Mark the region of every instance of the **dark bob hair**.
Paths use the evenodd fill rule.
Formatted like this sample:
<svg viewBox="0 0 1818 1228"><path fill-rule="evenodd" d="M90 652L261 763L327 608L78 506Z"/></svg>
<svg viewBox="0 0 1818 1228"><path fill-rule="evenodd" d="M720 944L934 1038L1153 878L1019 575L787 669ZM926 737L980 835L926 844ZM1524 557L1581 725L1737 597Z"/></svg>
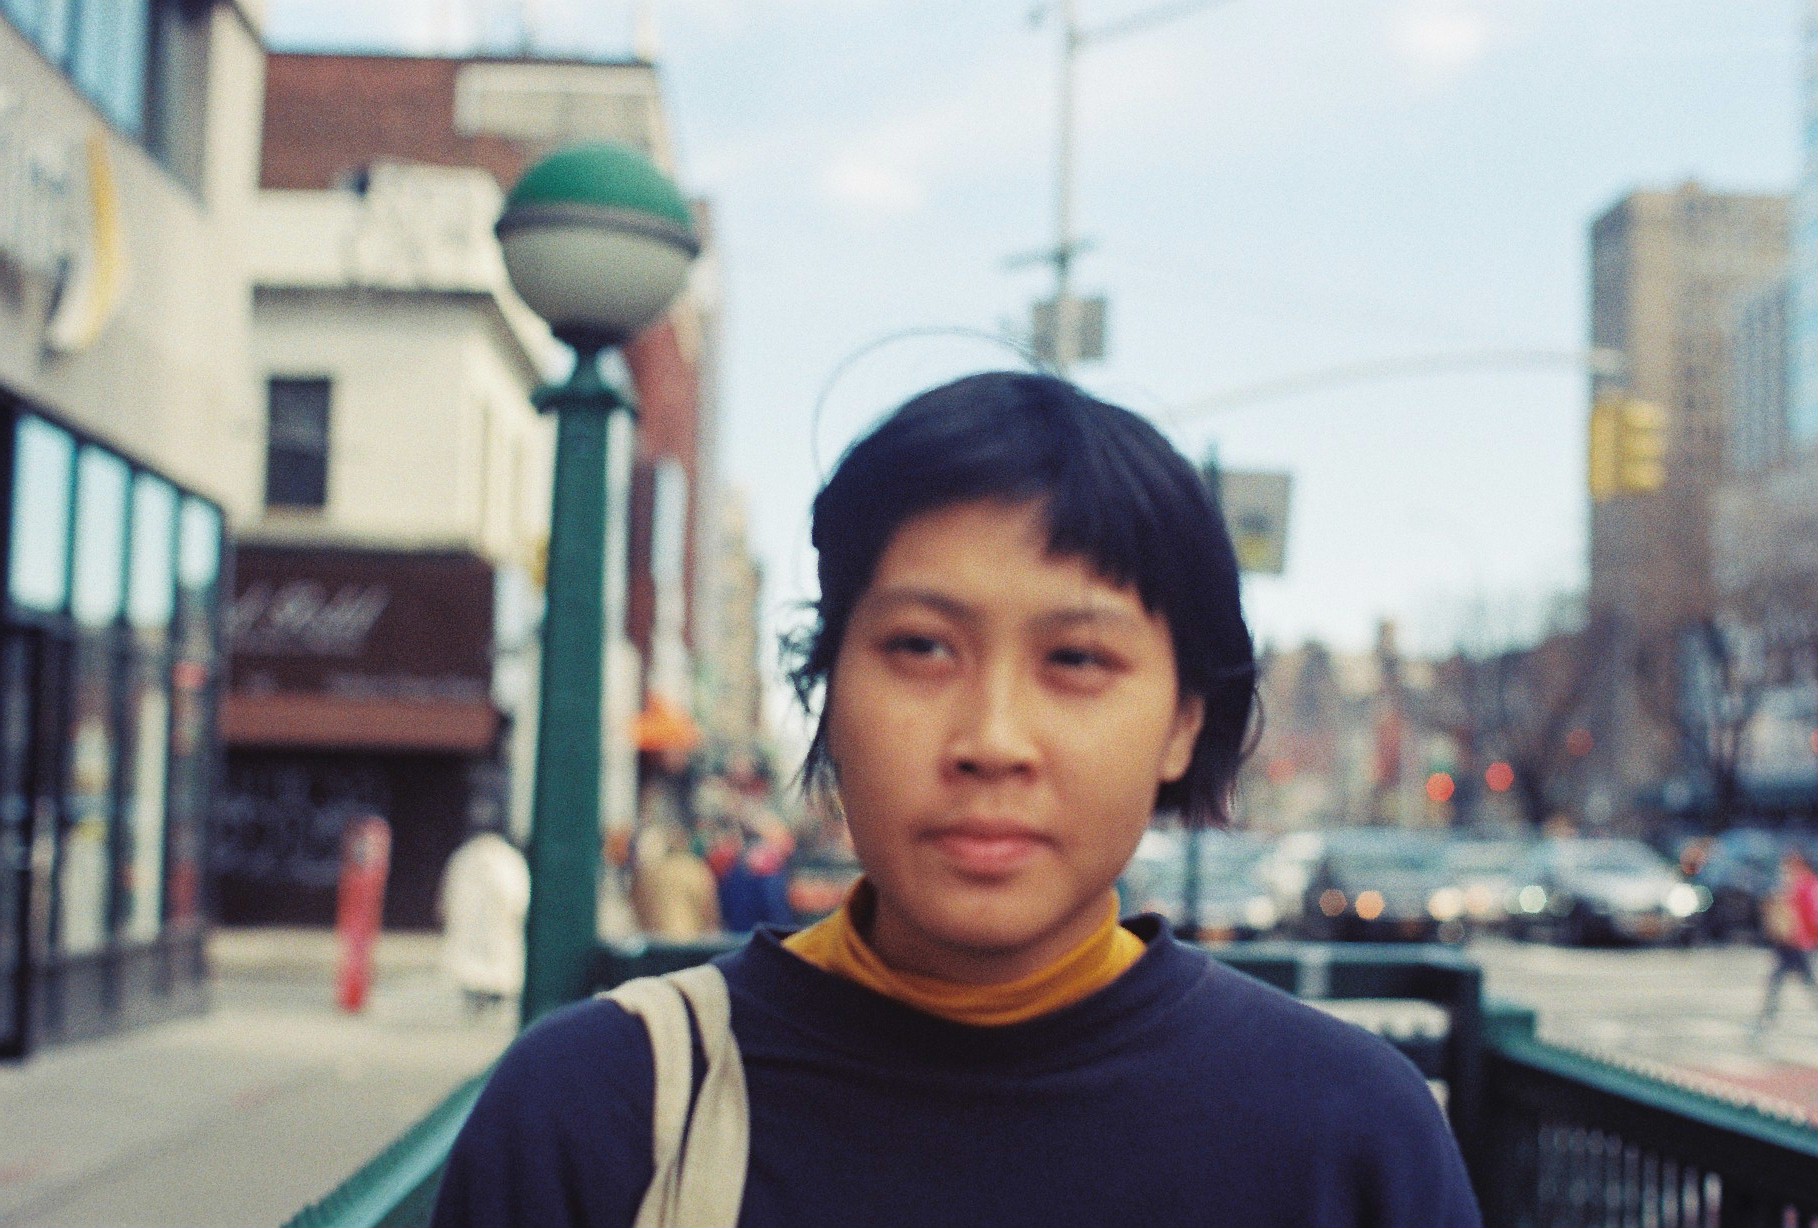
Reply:
<svg viewBox="0 0 1818 1228"><path fill-rule="evenodd" d="M1152 424L1125 409L1097 400L1065 380L1031 373L993 372L966 377L915 396L849 448L813 503L811 540L818 554L819 595L813 623L789 639L790 679L805 709L828 687L854 605L870 584L878 561L899 527L916 516L950 505L981 500L1042 504L1053 554L1083 558L1109 583L1134 588L1147 611L1164 619L1171 633L1181 691L1204 698L1206 716L1185 775L1160 787L1156 805L1196 824L1225 822L1254 707L1256 670L1251 639L1240 608L1237 564L1224 521L1202 477ZM823 713L803 763L802 784L813 795L836 786Z"/></svg>

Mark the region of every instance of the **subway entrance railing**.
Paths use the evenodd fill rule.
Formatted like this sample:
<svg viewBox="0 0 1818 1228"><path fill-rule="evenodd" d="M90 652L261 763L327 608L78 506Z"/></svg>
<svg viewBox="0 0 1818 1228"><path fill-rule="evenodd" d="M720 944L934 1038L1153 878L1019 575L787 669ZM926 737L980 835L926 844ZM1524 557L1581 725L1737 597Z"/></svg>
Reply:
<svg viewBox="0 0 1818 1228"><path fill-rule="evenodd" d="M1433 1082L1442 1084L1446 1105L1490 1228L1818 1228L1818 1126L1704 1087L1688 1086L1668 1073L1605 1060L1538 1040L1532 1011L1483 1001L1481 970L1464 954L1452 947L1257 942L1209 948L1216 957L1242 971L1313 1002L1386 1000L1429 1004L1444 1015L1443 1027L1380 1028ZM447 1152L485 1082L483 1074L465 1084L346 1182L289 1221L290 1228L410 1228L427 1223ZM593 981L600 988L697 964L743 941L731 938L692 944L638 943L603 947L596 953Z"/></svg>

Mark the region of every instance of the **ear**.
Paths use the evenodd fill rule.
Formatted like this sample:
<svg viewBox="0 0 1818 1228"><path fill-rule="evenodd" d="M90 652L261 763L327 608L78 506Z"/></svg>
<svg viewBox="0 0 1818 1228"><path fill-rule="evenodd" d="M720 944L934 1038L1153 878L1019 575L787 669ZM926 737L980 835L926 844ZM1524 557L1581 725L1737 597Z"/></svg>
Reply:
<svg viewBox="0 0 1818 1228"><path fill-rule="evenodd" d="M1164 783L1172 783L1181 779L1191 764L1194 750L1205 718L1205 699L1199 694L1182 693L1172 720L1160 765L1160 780Z"/></svg>

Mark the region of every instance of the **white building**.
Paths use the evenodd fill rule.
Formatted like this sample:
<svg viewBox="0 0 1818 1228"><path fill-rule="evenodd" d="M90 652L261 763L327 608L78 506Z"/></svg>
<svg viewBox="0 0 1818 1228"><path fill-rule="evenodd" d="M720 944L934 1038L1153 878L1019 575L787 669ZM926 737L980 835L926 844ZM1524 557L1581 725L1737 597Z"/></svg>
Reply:
<svg viewBox="0 0 1818 1228"><path fill-rule="evenodd" d="M619 139L670 163L656 74L651 64L293 53L269 57L260 198L253 229L255 280L253 362L263 395L258 498L245 529L231 618L232 665L222 718L228 765L215 881L224 918L323 925L331 918L338 835L354 813L382 813L394 830L386 924L430 927L442 863L473 824L503 817L515 838L528 836L532 803L542 571L547 548L555 426L530 403L536 385L567 374L568 354L509 289L493 230L506 187L549 150L578 140ZM607 627L602 814L607 825L630 826L637 812L639 705L660 678L686 709L691 701L692 577L702 560L699 514L711 503L711 423L700 405L701 303L692 297L626 348L618 381L632 393L640 415L614 415L608 449Z"/></svg>
<svg viewBox="0 0 1818 1228"><path fill-rule="evenodd" d="M202 1004L203 878L216 682L216 581L221 572L224 521L250 516L262 435L251 365L246 233L257 175L263 70L260 5L243 0L119 0L81 6L82 21L66 21L72 6L0 3L0 412L4 412L6 599L0 646L0 726L10 731L0 755L0 865L26 868L0 877L0 1056Z"/></svg>
<svg viewBox="0 0 1818 1228"><path fill-rule="evenodd" d="M393 875L387 919L402 924L432 925L441 864L472 823L501 817L519 840L528 834L536 726L537 637L551 493L554 425L531 404L532 391L561 368L562 349L510 289L492 229L504 202L495 179L476 169L381 163L341 189L262 191L253 224L254 369L265 391L265 442L258 508L244 527L232 615L233 669L221 719L229 757L217 878L223 914L232 920L326 921L343 822L354 811L378 811L393 824ZM629 424L620 429L617 495L629 486ZM620 700L624 721L635 712L635 695Z"/></svg>

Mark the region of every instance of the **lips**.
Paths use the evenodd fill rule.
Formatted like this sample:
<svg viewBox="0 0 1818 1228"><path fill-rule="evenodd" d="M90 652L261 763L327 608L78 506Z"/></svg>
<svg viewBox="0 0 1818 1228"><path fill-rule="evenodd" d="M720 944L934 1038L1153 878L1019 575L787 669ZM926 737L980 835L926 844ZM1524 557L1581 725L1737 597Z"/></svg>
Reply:
<svg viewBox="0 0 1818 1228"><path fill-rule="evenodd" d="M1039 832L1019 825L995 822L961 823L935 830L926 839L960 874L990 878L1006 877L1020 870L1037 857L1048 842Z"/></svg>

